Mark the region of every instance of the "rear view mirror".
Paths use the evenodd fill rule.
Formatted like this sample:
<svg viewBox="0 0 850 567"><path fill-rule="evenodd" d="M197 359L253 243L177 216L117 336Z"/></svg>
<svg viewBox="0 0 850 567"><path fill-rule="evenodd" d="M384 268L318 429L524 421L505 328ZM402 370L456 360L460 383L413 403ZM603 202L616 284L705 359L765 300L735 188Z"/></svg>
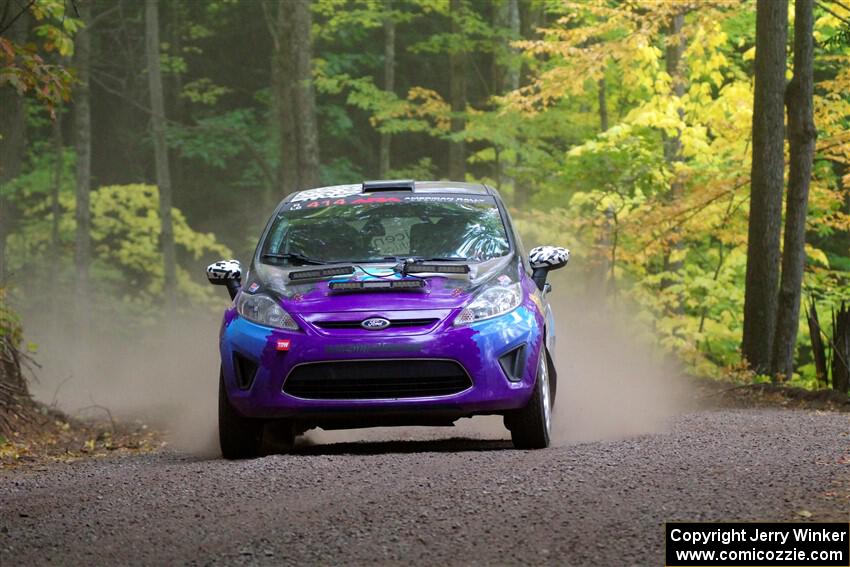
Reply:
<svg viewBox="0 0 850 567"><path fill-rule="evenodd" d="M232 259L219 261L209 265L206 270L208 281L214 285L226 285L232 300L239 290L241 285L241 265L238 260Z"/></svg>
<svg viewBox="0 0 850 567"><path fill-rule="evenodd" d="M546 283L546 278L549 271L566 266L570 258L570 251L565 248L554 246L538 246L531 250L529 256L529 262L533 271L532 278L538 288L542 291Z"/></svg>

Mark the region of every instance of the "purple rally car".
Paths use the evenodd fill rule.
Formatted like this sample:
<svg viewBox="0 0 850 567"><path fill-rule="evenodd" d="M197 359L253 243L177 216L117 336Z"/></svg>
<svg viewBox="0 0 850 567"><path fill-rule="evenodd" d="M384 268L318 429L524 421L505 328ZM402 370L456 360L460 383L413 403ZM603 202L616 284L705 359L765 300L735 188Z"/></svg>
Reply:
<svg viewBox="0 0 850 567"><path fill-rule="evenodd" d="M537 247L527 256L499 194L487 185L449 182L377 181L307 190L290 195L278 206L264 230L243 283L240 265L235 259L213 263L206 271L211 283L227 286L233 302L224 315L220 338L219 436L224 458L251 458L270 445L279 450L292 446L295 436L315 427L330 429L396 425L452 425L458 418L487 414L501 414L517 448L547 448L556 386L553 315L547 301L547 272L567 264L570 251L552 246Z"/></svg>

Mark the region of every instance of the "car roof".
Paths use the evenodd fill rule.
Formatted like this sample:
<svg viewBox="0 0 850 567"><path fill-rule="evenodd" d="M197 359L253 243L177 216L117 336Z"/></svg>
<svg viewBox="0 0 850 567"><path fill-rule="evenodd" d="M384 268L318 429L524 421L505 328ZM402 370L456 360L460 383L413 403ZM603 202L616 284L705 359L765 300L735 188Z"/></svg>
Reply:
<svg viewBox="0 0 850 567"><path fill-rule="evenodd" d="M436 193L459 194L493 195L492 189L481 183L473 183L449 181L423 181L401 180L379 180L377 181L368 181L358 184L338 185L314 188L295 192L288 196L286 200L302 200L306 198L331 198L335 196L350 195L359 193L409 191L416 193ZM363 186L367 186L365 192Z"/></svg>
<svg viewBox="0 0 850 567"><path fill-rule="evenodd" d="M458 193L481 194L485 195L490 194L486 185L479 183L472 183L448 181L416 181L414 185L414 192L419 193L434 193L438 192L453 193Z"/></svg>

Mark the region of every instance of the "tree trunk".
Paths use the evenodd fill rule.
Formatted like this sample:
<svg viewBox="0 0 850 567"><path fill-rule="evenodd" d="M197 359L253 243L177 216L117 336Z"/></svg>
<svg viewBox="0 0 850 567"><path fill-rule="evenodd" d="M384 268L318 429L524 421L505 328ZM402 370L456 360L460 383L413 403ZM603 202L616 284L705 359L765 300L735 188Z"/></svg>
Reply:
<svg viewBox="0 0 850 567"><path fill-rule="evenodd" d="M742 356L757 373L769 372L776 318L782 195L784 168L784 103L788 4L786 0L757 0L755 77L752 140L751 195L748 234L746 279L742 349Z"/></svg>
<svg viewBox="0 0 850 567"><path fill-rule="evenodd" d="M62 115L61 108L56 108L56 117L52 126L52 138L55 157L53 176L53 181L51 189L51 243L50 262L53 267L57 266L60 260L60 242L59 227L61 214L60 199L64 163L63 156Z"/></svg>
<svg viewBox="0 0 850 567"><path fill-rule="evenodd" d="M465 120L462 114L466 109L466 54L463 47L450 47L450 100L452 116L450 126L452 135L457 135L463 131L465 126ZM448 177L453 180L464 181L466 160L465 155L465 144L463 139L454 139L449 141L449 158ZM450 7L452 21L451 30L453 35L459 36L463 33L458 20L463 7L462 0L451 0Z"/></svg>
<svg viewBox="0 0 850 567"><path fill-rule="evenodd" d="M509 35L505 32L509 24L509 10L510 8L508 0L493 0L492 5L492 14L491 23L494 34L494 45L491 70L491 95L498 95L502 93L505 87L507 81L506 77L507 69L504 58L510 48L509 43L511 39Z"/></svg>
<svg viewBox="0 0 850 567"><path fill-rule="evenodd" d="M395 87L395 22L391 14L388 14L384 22L384 90L389 93L394 93ZM380 140L379 163L379 177L385 179L391 166L391 134L387 133L381 133ZM390 9L392 6L391 2L387 2L386 9Z"/></svg>
<svg viewBox="0 0 850 567"><path fill-rule="evenodd" d="M321 185L319 166L319 146L315 96L312 75L312 43L310 34L312 22L310 6L313 0L293 0L293 20L292 33L294 72L294 112L297 137L299 188L306 189Z"/></svg>
<svg viewBox="0 0 850 567"><path fill-rule="evenodd" d="M671 80L671 93L676 99L676 110L680 121L684 116L684 110L681 103L681 99L685 92L685 81L682 62L682 56L686 47L685 39L681 34L684 22L684 12L672 16L667 32L667 41L665 53L665 62L666 70ZM667 198L668 202L674 202L682 197L684 187L677 171L677 165L683 160L682 153L681 131L678 127L674 135L664 135L664 156L672 175L672 180L669 194ZM678 240L679 230L674 229L663 259L663 271L669 273L677 273L681 268L681 261L671 261L671 256L676 250L681 249L681 244ZM674 283L673 279L664 276L661 281L661 289L667 288ZM682 312L681 301L677 303L675 311Z"/></svg>
<svg viewBox="0 0 850 567"><path fill-rule="evenodd" d="M511 46L511 42L520 38L519 6L517 0L499 0L493 5L492 23L499 42L499 49L494 52L492 70L492 95L501 95L519 88L519 68L512 57L514 50ZM497 145L494 149L495 154L493 175L495 179L497 190L501 190L503 184L507 184L516 192L516 185L512 177L504 173L504 165L510 165L506 160L502 159L502 148Z"/></svg>
<svg viewBox="0 0 850 567"><path fill-rule="evenodd" d="M520 21L519 0L508 0L508 27L511 33L511 39L520 39ZM506 83L504 87L506 91L512 91L518 89L520 85L520 66L512 61L507 67L505 78ZM516 51L513 47L511 50Z"/></svg>
<svg viewBox="0 0 850 567"><path fill-rule="evenodd" d="M607 98L606 90L607 90L606 80L604 76L598 80L598 101L600 125L600 132L606 132L609 127L608 117Z"/></svg>
<svg viewBox="0 0 850 567"><path fill-rule="evenodd" d="M274 181L268 185L263 197L264 204L263 210L271 210L276 205L281 196L282 183L283 177L281 134L281 110L280 106L281 96L281 11L279 6L280 2L270 2L266 0L262 0L262 4L272 42L272 52L270 64L270 97L268 117L267 121L268 135L278 159L277 168L274 174Z"/></svg>
<svg viewBox="0 0 850 567"><path fill-rule="evenodd" d="M169 28L170 44L170 50L173 56L179 57L183 56L183 49L181 33L183 17L181 12L186 5L180 2L173 2L170 7L170 24ZM172 84L173 92L170 97L171 115L173 120L178 123L185 123L186 111L185 99L183 95L183 73L176 71L172 73ZM183 187L184 181L184 166L180 151L171 151L169 155L174 187L179 188Z"/></svg>
<svg viewBox="0 0 850 567"><path fill-rule="evenodd" d="M171 210L172 206L172 192L167 145L165 137L165 118L162 79L160 66L158 0L147 0L145 13L146 17L146 54L151 107L151 122L154 147L157 184L159 188L159 203L161 227L161 243L164 266L164 292L168 309L173 310L176 306L176 258Z"/></svg>
<svg viewBox="0 0 850 567"><path fill-rule="evenodd" d="M311 21L310 0L280 0L278 6L278 65L276 80L280 144L279 177L284 194L320 185L319 166L319 147L315 95L312 78L312 47L310 33Z"/></svg>
<svg viewBox="0 0 850 567"><path fill-rule="evenodd" d="M7 183L19 175L23 159L26 139L26 117L24 100L10 84L0 86L0 106L2 118L0 122L0 190ZM17 215L16 208L10 198L0 196L0 288L4 287L7 279L6 250L6 241L14 226ZM18 19L7 32L9 39L17 44L21 44L26 41L29 19L26 13Z"/></svg>
<svg viewBox="0 0 850 567"><path fill-rule="evenodd" d="M47 265L44 271L49 274L55 274L60 265L61 259L60 226L61 215L60 196L61 192L64 162L63 158L62 111L61 105L57 105L55 109L55 116L52 126L52 141L54 157L53 172L50 195L51 223L51 234ZM59 321L63 315L61 311L62 299L55 294L50 294L46 301L49 315L55 317Z"/></svg>
<svg viewBox="0 0 850 567"><path fill-rule="evenodd" d="M521 22L521 32L522 38L528 40L539 39L540 35L537 30L546 26L546 17L543 2L524 0L520 8L522 13L518 16ZM521 83L526 85L533 81L535 77L535 73L534 69L524 62L521 68Z"/></svg>
<svg viewBox="0 0 850 567"><path fill-rule="evenodd" d="M805 263L805 244L808 195L817 134L813 116L813 0L795 0L794 49L794 75L787 88L786 99L790 156L781 280L778 299L776 328L773 347L772 372L774 380L781 374L790 379L793 372L794 354L799 323L801 292Z"/></svg>
<svg viewBox="0 0 850 567"><path fill-rule="evenodd" d="M82 0L78 5L80 17L85 24L77 33L75 40L74 62L77 74L77 80L73 96L74 105L75 155L75 242L74 323L82 336L86 336L89 330L90 310L89 270L91 262L91 239L90 235L91 215L90 210L91 164L92 155L91 146L90 70L91 48L91 30L86 27L92 20L92 0Z"/></svg>
<svg viewBox="0 0 850 567"><path fill-rule="evenodd" d="M292 40L294 3L289 0L279 0L278 5L277 30L278 48L275 59L277 70L273 75L276 91L276 105L278 126L279 148L278 178L281 190L284 196L299 190L298 171L298 153L294 107L294 89L293 78L295 74Z"/></svg>

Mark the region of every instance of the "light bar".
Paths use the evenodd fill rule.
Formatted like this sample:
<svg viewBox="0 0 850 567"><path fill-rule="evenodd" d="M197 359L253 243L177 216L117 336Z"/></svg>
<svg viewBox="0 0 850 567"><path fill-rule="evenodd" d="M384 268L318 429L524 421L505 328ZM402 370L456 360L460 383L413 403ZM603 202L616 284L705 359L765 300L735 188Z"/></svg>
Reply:
<svg viewBox="0 0 850 567"><path fill-rule="evenodd" d="M356 291L382 289L419 289L425 287L425 281L417 279L415 280L389 280L330 282L328 287L334 291Z"/></svg>
<svg viewBox="0 0 850 567"><path fill-rule="evenodd" d="M323 268L294 271L289 273L289 279L292 281L296 281L328 277L340 275L348 275L353 274L355 270L353 266L342 266L344 267Z"/></svg>
<svg viewBox="0 0 850 567"><path fill-rule="evenodd" d="M470 267L465 264L437 264L415 263L408 263L405 268L405 273L443 273L464 274L470 272Z"/></svg>

